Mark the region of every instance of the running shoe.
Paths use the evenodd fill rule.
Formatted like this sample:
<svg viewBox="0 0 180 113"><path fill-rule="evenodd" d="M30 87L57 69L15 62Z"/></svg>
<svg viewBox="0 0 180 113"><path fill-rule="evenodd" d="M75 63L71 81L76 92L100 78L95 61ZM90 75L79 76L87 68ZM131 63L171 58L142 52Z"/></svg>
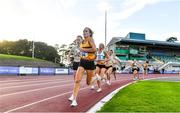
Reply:
<svg viewBox="0 0 180 113"><path fill-rule="evenodd" d="M68 98L69 101L73 101L73 95L70 95L72 96Z"/></svg>
<svg viewBox="0 0 180 113"><path fill-rule="evenodd" d="M76 101L77 100L72 100L71 107L74 107L78 105Z"/></svg>
<svg viewBox="0 0 180 113"><path fill-rule="evenodd" d="M95 88L95 86L93 84L91 87L91 90L94 90Z"/></svg>
<svg viewBox="0 0 180 113"><path fill-rule="evenodd" d="M109 85L111 85L111 82L108 80L106 83Z"/></svg>
<svg viewBox="0 0 180 113"><path fill-rule="evenodd" d="M99 88L98 87L97 92L101 92L102 90L103 89Z"/></svg>

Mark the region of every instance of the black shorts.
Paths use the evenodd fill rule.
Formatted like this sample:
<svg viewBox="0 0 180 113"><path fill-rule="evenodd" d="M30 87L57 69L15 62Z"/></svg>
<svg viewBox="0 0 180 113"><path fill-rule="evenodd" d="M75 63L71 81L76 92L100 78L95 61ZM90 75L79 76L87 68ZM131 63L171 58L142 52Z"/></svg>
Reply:
<svg viewBox="0 0 180 113"><path fill-rule="evenodd" d="M144 67L144 71L147 71L149 69L145 68Z"/></svg>
<svg viewBox="0 0 180 113"><path fill-rule="evenodd" d="M73 70L77 70L79 66L79 63L81 62L73 62Z"/></svg>
<svg viewBox="0 0 180 113"><path fill-rule="evenodd" d="M106 68L107 70L113 66L106 66Z"/></svg>
<svg viewBox="0 0 180 113"><path fill-rule="evenodd" d="M81 58L79 66L83 67L85 70L95 70L96 68L94 61L90 60L92 61L88 60L82 59Z"/></svg>
<svg viewBox="0 0 180 113"><path fill-rule="evenodd" d="M112 71L115 72L117 70L116 67L113 67Z"/></svg>
<svg viewBox="0 0 180 113"><path fill-rule="evenodd" d="M95 65L101 69L102 68L106 68L105 65L103 65L97 64Z"/></svg>
<svg viewBox="0 0 180 113"><path fill-rule="evenodd" d="M133 67L132 70L133 73L136 69L138 71L141 70L137 67Z"/></svg>

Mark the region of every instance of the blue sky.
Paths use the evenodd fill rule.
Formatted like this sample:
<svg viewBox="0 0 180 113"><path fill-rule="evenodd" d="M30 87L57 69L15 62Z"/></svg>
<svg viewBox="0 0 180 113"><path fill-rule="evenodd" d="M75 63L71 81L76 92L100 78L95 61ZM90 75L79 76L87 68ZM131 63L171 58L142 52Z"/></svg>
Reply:
<svg viewBox="0 0 180 113"><path fill-rule="evenodd" d="M32 40L45 42L51 45L60 44L69 44L74 40L77 35L82 35L83 28L87 26L91 28L94 32L94 37L96 44L104 42L104 11L101 7L105 5L108 7L107 16L107 42L109 42L112 37L122 37L126 36L130 32L137 32L146 34L146 39L155 40L164 40L171 36L177 36L180 42L180 0L0 0L0 40L15 40L27 38L28 40Z"/></svg>

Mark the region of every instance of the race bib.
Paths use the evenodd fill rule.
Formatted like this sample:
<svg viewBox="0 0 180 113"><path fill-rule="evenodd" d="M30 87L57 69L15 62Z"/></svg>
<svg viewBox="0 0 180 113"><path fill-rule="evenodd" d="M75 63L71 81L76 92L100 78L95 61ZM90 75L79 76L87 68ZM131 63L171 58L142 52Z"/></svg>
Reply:
<svg viewBox="0 0 180 113"><path fill-rule="evenodd" d="M88 53L84 52L82 52L80 53L81 57L88 57Z"/></svg>
<svg viewBox="0 0 180 113"><path fill-rule="evenodd" d="M105 59L104 55L97 55L97 60L104 60Z"/></svg>

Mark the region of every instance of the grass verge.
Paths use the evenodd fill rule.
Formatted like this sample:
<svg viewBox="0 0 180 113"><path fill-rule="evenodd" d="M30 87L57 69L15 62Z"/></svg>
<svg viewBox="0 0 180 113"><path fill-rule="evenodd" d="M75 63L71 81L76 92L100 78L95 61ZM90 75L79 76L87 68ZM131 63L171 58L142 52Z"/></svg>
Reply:
<svg viewBox="0 0 180 113"><path fill-rule="evenodd" d="M99 112L180 112L180 83L176 82L169 82L149 81L139 81L139 82L132 84L119 91L112 99L103 106Z"/></svg>
<svg viewBox="0 0 180 113"><path fill-rule="evenodd" d="M0 59L7 60L5 59L9 59L13 60L11 59L18 60L24 60L28 61L26 60L31 61L41 61L42 62L46 60L36 59L35 57L34 59L30 57L21 56L9 55L4 54L0 54Z"/></svg>

